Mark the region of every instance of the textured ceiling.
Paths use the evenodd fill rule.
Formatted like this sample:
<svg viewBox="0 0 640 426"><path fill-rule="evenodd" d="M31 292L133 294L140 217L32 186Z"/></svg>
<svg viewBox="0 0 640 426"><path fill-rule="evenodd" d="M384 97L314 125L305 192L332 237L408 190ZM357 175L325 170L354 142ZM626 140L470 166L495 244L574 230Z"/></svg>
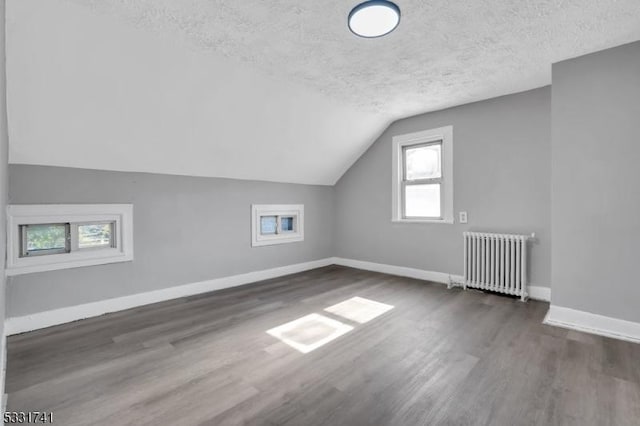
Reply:
<svg viewBox="0 0 640 426"><path fill-rule="evenodd" d="M346 18L350 9L360 1L328 0L321 1L281 0L73 0L98 12L116 15L138 26L183 38L204 51L210 50L255 66L277 78L291 79L339 100L395 119L427 111L529 89L550 84L550 63L640 39L640 0L396 0L402 11L402 20L398 29L387 37L376 39L363 39L353 36L346 27Z"/></svg>

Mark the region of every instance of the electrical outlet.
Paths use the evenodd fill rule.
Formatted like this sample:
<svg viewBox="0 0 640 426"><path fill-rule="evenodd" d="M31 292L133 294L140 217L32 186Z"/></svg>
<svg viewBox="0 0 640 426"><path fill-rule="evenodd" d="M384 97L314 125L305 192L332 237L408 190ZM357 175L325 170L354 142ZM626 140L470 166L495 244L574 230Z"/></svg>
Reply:
<svg viewBox="0 0 640 426"><path fill-rule="evenodd" d="M459 222L463 224L466 224L467 222L467 213L466 211L463 211L459 212Z"/></svg>

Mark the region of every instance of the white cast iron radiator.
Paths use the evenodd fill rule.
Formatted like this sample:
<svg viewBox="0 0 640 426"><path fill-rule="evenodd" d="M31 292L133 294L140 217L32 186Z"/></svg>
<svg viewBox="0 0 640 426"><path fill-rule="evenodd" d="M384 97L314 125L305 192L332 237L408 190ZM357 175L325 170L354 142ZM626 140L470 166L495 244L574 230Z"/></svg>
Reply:
<svg viewBox="0 0 640 426"><path fill-rule="evenodd" d="M531 236L523 235L501 234L475 232L464 232L464 288L469 287L498 292L519 296L523 302L528 298L527 288L527 242Z"/></svg>

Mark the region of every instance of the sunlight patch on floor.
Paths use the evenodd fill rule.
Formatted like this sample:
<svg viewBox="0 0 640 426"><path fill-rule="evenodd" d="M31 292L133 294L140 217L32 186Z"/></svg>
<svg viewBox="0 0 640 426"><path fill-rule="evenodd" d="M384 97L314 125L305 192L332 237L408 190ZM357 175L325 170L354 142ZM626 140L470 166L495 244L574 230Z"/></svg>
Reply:
<svg viewBox="0 0 640 426"><path fill-rule="evenodd" d="M327 308L324 310L326 311L358 323L363 324L377 317L394 308L394 306L378 302L368 299L360 297L354 297Z"/></svg>
<svg viewBox="0 0 640 426"><path fill-rule="evenodd" d="M321 315L313 313L282 325L271 329L267 331L268 334L279 339L286 344L303 353L308 353L345 334L354 329L348 325Z"/></svg>

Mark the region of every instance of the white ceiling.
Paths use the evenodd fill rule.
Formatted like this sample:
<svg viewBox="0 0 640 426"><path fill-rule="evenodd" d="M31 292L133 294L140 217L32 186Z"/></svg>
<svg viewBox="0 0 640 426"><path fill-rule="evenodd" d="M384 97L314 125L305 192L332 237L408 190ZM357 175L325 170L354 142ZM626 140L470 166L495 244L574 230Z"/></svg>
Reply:
<svg viewBox="0 0 640 426"><path fill-rule="evenodd" d="M7 89L9 128L9 159L11 163L233 178L253 180L332 185L388 125L389 117L361 110L286 79L275 79L244 64L214 53L192 49L168 33L156 33L124 23L120 18L96 14L89 9L65 0L15 1L7 2Z"/></svg>
<svg viewBox="0 0 640 426"><path fill-rule="evenodd" d="M308 183L333 184L393 119L538 87L549 84L552 62L640 39L640 0L478 0L453 2L449 0L397 0L403 14L400 26L386 38L358 39L347 30L346 17L357 1L239 0L7 0L7 57L10 146L10 162Z"/></svg>

